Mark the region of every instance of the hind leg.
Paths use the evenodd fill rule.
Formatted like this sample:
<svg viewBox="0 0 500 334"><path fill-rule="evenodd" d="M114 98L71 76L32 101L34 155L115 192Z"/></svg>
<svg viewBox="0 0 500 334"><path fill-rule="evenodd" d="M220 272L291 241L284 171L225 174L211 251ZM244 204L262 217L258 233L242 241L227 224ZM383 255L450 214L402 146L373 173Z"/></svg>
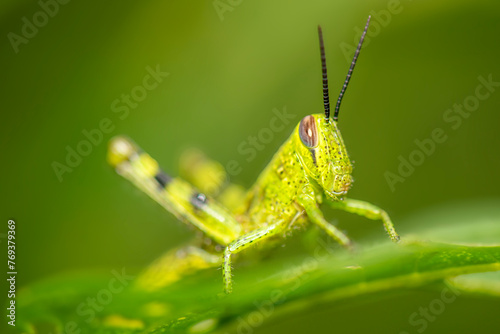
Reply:
<svg viewBox="0 0 500 334"><path fill-rule="evenodd" d="M156 260L144 271L140 275L135 282L135 286L142 290L153 291L157 290L174 283L186 276L193 274L200 270L220 266L222 262L222 255L211 253L199 247L190 245L186 245L178 248L172 249Z"/></svg>
<svg viewBox="0 0 500 334"><path fill-rule="evenodd" d="M202 192L217 199L223 205L231 211L237 208L244 200L246 193L244 188L238 185L231 183L224 167L218 162L207 157L202 151L192 148L184 152L181 156L179 165L181 177L189 182Z"/></svg>

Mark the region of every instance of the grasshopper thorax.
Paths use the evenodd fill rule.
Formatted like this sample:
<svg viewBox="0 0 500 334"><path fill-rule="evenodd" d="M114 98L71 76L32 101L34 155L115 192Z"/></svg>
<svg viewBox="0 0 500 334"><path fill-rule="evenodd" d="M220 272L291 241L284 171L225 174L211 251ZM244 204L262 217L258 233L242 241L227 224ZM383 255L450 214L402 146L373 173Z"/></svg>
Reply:
<svg viewBox="0 0 500 334"><path fill-rule="evenodd" d="M351 175L352 171L352 165L339 130L335 121L325 119L324 114L313 114L303 118L295 130L295 142L296 153L302 166L308 177L314 180L332 200L340 200L347 192L351 186L353 180Z"/></svg>

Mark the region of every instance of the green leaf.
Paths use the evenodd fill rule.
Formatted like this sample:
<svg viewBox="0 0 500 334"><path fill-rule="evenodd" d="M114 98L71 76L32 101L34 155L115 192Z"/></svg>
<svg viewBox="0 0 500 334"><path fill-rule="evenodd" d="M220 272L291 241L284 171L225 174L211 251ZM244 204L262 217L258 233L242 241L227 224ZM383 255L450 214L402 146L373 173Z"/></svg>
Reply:
<svg viewBox="0 0 500 334"><path fill-rule="evenodd" d="M460 276L448 279L449 284L462 291L472 294L485 297L500 298L500 271L495 272L478 273Z"/></svg>
<svg viewBox="0 0 500 334"><path fill-rule="evenodd" d="M307 310L310 306L371 294L418 287L435 287L435 283L447 282L449 288L492 298L500 298L500 247L498 243L500 232L498 205L484 202L472 209L477 215L467 215L462 213L472 208L459 209L455 206L452 214L446 215L452 209L434 210L415 215L421 221L420 230L415 236L403 235L402 242L396 245L385 240L371 247L361 247L353 254L319 241L316 248L309 254L301 254L273 259L235 267L234 292L228 296L222 294L222 281L219 270L206 270L158 291L146 292L135 287L128 271L124 269L103 273L73 273L40 282L24 289L18 297L18 328L33 334L36 329L49 333L63 332L100 333L198 333L212 331L224 333L237 328L245 317L246 326L255 327L271 317L286 316ZM448 238L461 243L422 241L421 234L430 239L444 241Z"/></svg>
<svg viewBox="0 0 500 334"><path fill-rule="evenodd" d="M109 287L113 279L113 275L76 275L39 283L25 290L20 298L19 313L23 315L22 326L27 329L29 323L48 322L60 331L69 326L92 332L113 332L117 329L124 333L141 332L148 333L198 331L222 325L231 325L239 316L259 307L266 309L268 313L296 312L318 302L328 302L369 293L405 287L418 287L447 277L470 273L500 270L500 247L486 247L414 242L400 245L385 244L364 250L353 256L344 253L336 257L325 254L307 257L295 257L282 264L268 263L256 269L237 270L235 292L229 296L220 296L221 282L212 275L202 275L203 281L192 278L161 291L150 293L136 290L131 286L118 293L111 292ZM97 300L100 309L89 307L88 298ZM280 265L288 268L271 273Z"/></svg>

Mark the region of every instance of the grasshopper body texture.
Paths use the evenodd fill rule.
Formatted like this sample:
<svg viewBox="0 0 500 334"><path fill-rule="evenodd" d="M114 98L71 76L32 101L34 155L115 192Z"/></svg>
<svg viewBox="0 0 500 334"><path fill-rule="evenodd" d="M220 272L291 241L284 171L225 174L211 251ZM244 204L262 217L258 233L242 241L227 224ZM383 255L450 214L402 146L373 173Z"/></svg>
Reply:
<svg viewBox="0 0 500 334"><path fill-rule="evenodd" d="M325 113L305 116L293 131L290 137L281 147L251 189L246 194L237 186L223 184L220 180L225 179L224 171L218 163L209 160L198 152L192 152L181 165L183 178L175 178L162 171L156 161L127 137L116 137L110 142L108 161L116 170L179 219L201 231L205 241L198 244L191 244L169 252L152 265L137 281L142 287L152 289L170 284L197 270L222 265L223 271L224 291L229 294L232 290L232 256L252 246L270 244L285 237L291 229L298 225L314 224L344 247L351 248L351 241L347 236L324 218L319 204L325 203L334 208L357 214L375 220L381 220L392 241L398 241L399 237L389 217L385 211L367 202L346 198L346 194L352 184L352 166L338 126L339 107L359 53L370 20L368 20L338 100L333 117L330 117L326 64L321 29L319 27L321 57L323 69L323 86ZM218 175L215 179L208 176ZM211 186L207 186L209 177Z"/></svg>

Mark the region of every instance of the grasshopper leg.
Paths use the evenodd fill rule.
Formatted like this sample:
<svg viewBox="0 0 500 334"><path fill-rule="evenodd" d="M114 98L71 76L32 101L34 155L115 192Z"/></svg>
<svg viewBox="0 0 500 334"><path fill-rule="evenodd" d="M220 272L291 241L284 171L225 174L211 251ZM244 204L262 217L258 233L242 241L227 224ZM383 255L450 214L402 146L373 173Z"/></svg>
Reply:
<svg viewBox="0 0 500 334"><path fill-rule="evenodd" d="M207 157L202 151L195 149L189 149L184 152L181 157L179 166L180 170L180 176L204 193L213 197L229 210L235 209L241 205L246 197L246 191L242 186L229 182L229 176L226 172L225 168L218 162Z"/></svg>
<svg viewBox="0 0 500 334"><path fill-rule="evenodd" d="M323 230L332 238L345 248L352 249L352 241L341 231L325 219L323 214L319 208L316 202L311 197L307 196L299 196L299 202L305 210L308 217L311 221L313 223Z"/></svg>
<svg viewBox="0 0 500 334"><path fill-rule="evenodd" d="M282 221L260 228L250 232L238 238L229 244L225 249L223 263L223 278L226 295L232 292L231 256L264 240L283 232L287 225Z"/></svg>
<svg viewBox="0 0 500 334"><path fill-rule="evenodd" d="M135 286L141 290L154 291L174 283L186 276L194 273L200 270L219 266L221 263L221 258L220 254L214 254L196 246L186 245L170 250L156 260L145 270L141 273L135 282Z"/></svg>
<svg viewBox="0 0 500 334"><path fill-rule="evenodd" d="M129 180L167 210L180 220L199 229L208 237L219 244L226 245L242 234L242 229L229 210L218 201L202 192L198 189L182 179L171 177L160 168L158 162L145 152L140 149L136 144L126 137L116 137L111 140L108 155L108 160L118 173Z"/></svg>
<svg viewBox="0 0 500 334"><path fill-rule="evenodd" d="M382 209L368 202L352 199L347 198L342 201L328 201L329 205L333 208L342 210L347 212L354 213L372 220L381 220L383 224L385 229L393 242L398 242L400 238L394 227L394 226L388 214Z"/></svg>
<svg viewBox="0 0 500 334"><path fill-rule="evenodd" d="M179 165L180 176L207 195L216 197L224 186L228 178L224 168L219 162L209 159L203 152L194 148L184 150L180 158Z"/></svg>

